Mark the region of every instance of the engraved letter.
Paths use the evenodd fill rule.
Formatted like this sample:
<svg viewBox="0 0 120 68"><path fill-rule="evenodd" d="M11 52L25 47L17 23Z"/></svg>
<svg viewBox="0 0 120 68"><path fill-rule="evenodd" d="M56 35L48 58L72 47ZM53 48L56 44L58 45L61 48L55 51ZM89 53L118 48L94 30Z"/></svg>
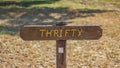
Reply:
<svg viewBox="0 0 120 68"><path fill-rule="evenodd" d="M76 29L72 29L72 37L76 36L75 35L75 33Z"/></svg>
<svg viewBox="0 0 120 68"><path fill-rule="evenodd" d="M46 33L46 37L49 37L47 36L51 37L52 35L52 31L50 30L48 31L47 29Z"/></svg>
<svg viewBox="0 0 120 68"><path fill-rule="evenodd" d="M58 30L54 30L54 37L58 37Z"/></svg>
<svg viewBox="0 0 120 68"><path fill-rule="evenodd" d="M40 29L41 35L41 37L43 37L45 30L46 29Z"/></svg>
<svg viewBox="0 0 120 68"><path fill-rule="evenodd" d="M69 31L71 30L66 29L65 32L65 38L67 36L68 32Z"/></svg>
<svg viewBox="0 0 120 68"><path fill-rule="evenodd" d="M82 32L82 29L79 29L78 32L78 37L80 37Z"/></svg>
<svg viewBox="0 0 120 68"><path fill-rule="evenodd" d="M64 30L60 29L60 33L59 37L62 37L62 33L63 31Z"/></svg>

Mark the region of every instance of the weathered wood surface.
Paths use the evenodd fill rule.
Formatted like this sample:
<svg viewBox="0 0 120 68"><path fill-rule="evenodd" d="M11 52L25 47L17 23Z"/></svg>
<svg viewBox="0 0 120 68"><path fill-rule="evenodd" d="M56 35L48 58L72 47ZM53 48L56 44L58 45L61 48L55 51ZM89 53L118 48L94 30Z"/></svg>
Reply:
<svg viewBox="0 0 120 68"><path fill-rule="evenodd" d="M56 68L66 68L66 45L67 41L65 40L57 40L56 43L56 53L57 57L56 60L57 64L56 62ZM59 52L59 50L61 47L63 51L61 52ZM62 54L62 52L63 52L63 53Z"/></svg>
<svg viewBox="0 0 120 68"><path fill-rule="evenodd" d="M100 26L27 26L23 27L20 31L20 35L23 40L29 40L27 41L32 40L94 40L99 39L102 35L102 30Z"/></svg>

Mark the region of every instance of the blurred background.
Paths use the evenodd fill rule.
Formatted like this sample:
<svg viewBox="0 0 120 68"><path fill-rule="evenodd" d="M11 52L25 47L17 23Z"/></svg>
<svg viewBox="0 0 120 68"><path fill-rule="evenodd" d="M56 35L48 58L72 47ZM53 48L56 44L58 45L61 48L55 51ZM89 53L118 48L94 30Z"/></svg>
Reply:
<svg viewBox="0 0 120 68"><path fill-rule="evenodd" d="M101 27L103 30L103 36L98 40L78 40L80 41L73 40L75 41L69 40L67 42L67 68L120 68L120 0L16 0L0 0L0 68L56 68L56 45L55 41L48 40L44 41L25 41L20 38L19 33L20 29L25 25L53 25L57 23L55 22L64 21L69 23L67 24L82 25L102 25Z"/></svg>

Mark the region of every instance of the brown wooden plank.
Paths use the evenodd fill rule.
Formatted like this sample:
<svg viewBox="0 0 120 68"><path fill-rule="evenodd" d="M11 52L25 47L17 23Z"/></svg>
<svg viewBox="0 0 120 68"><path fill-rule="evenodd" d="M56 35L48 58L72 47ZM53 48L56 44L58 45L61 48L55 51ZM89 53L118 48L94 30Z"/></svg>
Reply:
<svg viewBox="0 0 120 68"><path fill-rule="evenodd" d="M56 68L66 68L66 40L57 40L56 43L56 56L57 54L56 63L57 61L56 65L57 63ZM64 51L62 51L60 53L60 49Z"/></svg>
<svg viewBox="0 0 120 68"><path fill-rule="evenodd" d="M83 39L88 40L94 40L99 39L102 35L102 30L100 26L27 26L23 27L20 31L20 35L23 40L85 40Z"/></svg>

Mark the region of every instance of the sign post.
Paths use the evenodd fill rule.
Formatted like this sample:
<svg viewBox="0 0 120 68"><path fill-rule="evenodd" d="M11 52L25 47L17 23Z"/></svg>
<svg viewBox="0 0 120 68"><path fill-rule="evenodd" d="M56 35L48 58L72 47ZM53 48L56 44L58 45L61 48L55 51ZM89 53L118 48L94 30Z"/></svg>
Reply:
<svg viewBox="0 0 120 68"><path fill-rule="evenodd" d="M56 53L57 57L56 60L57 64L56 68L66 68L66 40L57 40L56 43Z"/></svg>
<svg viewBox="0 0 120 68"><path fill-rule="evenodd" d="M56 43L56 56L57 54L56 61L56 66L57 64L56 68L66 68L66 42L68 41L64 40L57 40ZM57 22L56 26L63 26L67 24L63 22L62 22L58 23Z"/></svg>
<svg viewBox="0 0 120 68"><path fill-rule="evenodd" d="M56 66L57 64L56 68L66 68L66 44L67 40L95 40L99 39L102 35L102 30L100 26L67 26L65 22L59 22L61 23L57 23L56 26L51 26L53 25L47 26L42 26L32 25L24 26L20 31L20 37L24 40L30 41L35 40L56 40L56 56L57 54L56 63L57 61Z"/></svg>

